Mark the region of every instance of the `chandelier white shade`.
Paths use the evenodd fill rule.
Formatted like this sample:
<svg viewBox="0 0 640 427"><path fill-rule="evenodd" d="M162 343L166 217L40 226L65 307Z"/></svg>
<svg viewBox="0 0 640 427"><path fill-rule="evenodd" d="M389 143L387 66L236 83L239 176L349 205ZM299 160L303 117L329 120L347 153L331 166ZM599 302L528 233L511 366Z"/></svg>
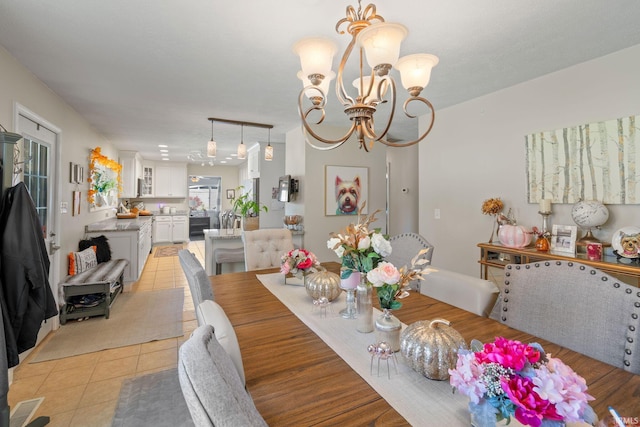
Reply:
<svg viewBox="0 0 640 427"><path fill-rule="evenodd" d="M211 158L215 158L217 149L216 143L214 140L210 140L207 145L207 156Z"/></svg>
<svg viewBox="0 0 640 427"><path fill-rule="evenodd" d="M213 138L213 120L209 119L211 122L211 139L207 144L207 157L214 158L216 157L217 146L216 142Z"/></svg>
<svg viewBox="0 0 640 427"><path fill-rule="evenodd" d="M352 38L344 52L338 68L335 91L338 99L351 123L346 133L337 139L328 139L319 135L320 126L312 126L308 120L312 117L320 116L314 124L319 125L324 121L329 83L334 74L331 67L336 48L335 43L329 39L317 37L302 39L293 46L294 52L299 55L302 69L298 76L304 83L298 99L298 109L307 143L317 149L326 150L339 147L355 134L360 147L368 151L375 141L394 147L404 147L418 143L431 131L436 114L431 103L420 95L429 82L432 68L438 64L438 57L428 54L409 55L399 59L401 44L409 32L404 25L397 23L387 23L376 11L376 5L370 4L363 9L359 0L357 10L352 6L347 6L346 17L338 21L335 27L339 34L349 34ZM400 74L402 85L408 92L408 97L401 106L406 118L417 119L416 115L410 114L407 108L409 104L415 102L426 107L425 113L431 116L425 131L412 141L404 142L391 142L387 136L393 120L396 107L396 83L389 71L396 69ZM343 81L346 65L352 53L359 57L359 77L352 83L357 89L356 96L350 96ZM379 119L382 125L376 129L373 124L378 105L387 102L391 111L386 118ZM364 57L371 70L366 72L363 68ZM304 107L305 101L305 97L311 101L311 106ZM327 145L315 145L319 142Z"/></svg>
<svg viewBox="0 0 640 427"><path fill-rule="evenodd" d="M373 69L378 66L387 64L393 66L397 61L399 57L401 44L408 34L407 28L402 24L381 22L370 25L359 32L357 38L358 45L365 50L368 65Z"/></svg>
<svg viewBox="0 0 640 427"><path fill-rule="evenodd" d="M274 152L273 150L273 146L270 145L270 130L269 128L268 144L266 148L265 146L265 157L264 157L266 161L272 161L273 159Z"/></svg>

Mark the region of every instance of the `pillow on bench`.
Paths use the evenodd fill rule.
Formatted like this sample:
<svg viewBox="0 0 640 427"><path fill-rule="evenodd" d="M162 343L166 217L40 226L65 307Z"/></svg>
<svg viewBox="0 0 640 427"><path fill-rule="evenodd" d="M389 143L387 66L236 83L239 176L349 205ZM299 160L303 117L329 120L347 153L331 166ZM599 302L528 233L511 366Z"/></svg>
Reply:
<svg viewBox="0 0 640 427"><path fill-rule="evenodd" d="M79 252L72 252L68 254L69 263L68 274L72 276L81 273L97 266L98 264L96 253L96 246L92 246L88 248Z"/></svg>

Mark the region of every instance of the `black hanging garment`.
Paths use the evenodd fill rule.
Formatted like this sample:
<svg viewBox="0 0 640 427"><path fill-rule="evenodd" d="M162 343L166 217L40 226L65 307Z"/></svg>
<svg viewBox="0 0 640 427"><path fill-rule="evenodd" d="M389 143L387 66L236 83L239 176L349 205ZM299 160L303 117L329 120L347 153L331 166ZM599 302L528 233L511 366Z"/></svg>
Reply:
<svg viewBox="0 0 640 427"><path fill-rule="evenodd" d="M2 200L0 215L0 301L2 307L8 363L8 367L16 366L19 362L19 354L35 346L38 332L43 321L58 314L56 304L49 283L49 270L50 264L40 223L35 207L24 183L20 182L15 186L7 190Z"/></svg>

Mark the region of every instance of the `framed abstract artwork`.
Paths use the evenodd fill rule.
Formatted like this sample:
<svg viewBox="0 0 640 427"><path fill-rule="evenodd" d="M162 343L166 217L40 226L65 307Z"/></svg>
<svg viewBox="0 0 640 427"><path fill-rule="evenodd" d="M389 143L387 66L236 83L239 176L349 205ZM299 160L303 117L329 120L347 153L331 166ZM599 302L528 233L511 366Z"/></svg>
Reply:
<svg viewBox="0 0 640 427"><path fill-rule="evenodd" d="M325 169L325 215L329 216L342 215L357 215L359 207L368 199L368 167L332 166L327 165ZM363 214L367 213L366 205Z"/></svg>

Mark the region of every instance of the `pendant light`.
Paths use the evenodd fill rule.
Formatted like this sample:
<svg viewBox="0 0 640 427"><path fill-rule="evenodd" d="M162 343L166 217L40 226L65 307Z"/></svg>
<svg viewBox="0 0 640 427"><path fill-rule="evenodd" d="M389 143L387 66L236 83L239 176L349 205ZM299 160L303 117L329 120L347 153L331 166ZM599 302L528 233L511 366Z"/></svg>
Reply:
<svg viewBox="0 0 640 427"><path fill-rule="evenodd" d="M270 129L269 127L268 145L265 149L265 160L268 161L272 161L273 159L273 146L270 145Z"/></svg>
<svg viewBox="0 0 640 427"><path fill-rule="evenodd" d="M207 147L207 156L211 158L215 158L216 157L217 145L213 138L213 120L209 119L211 122L211 140L208 142Z"/></svg>
<svg viewBox="0 0 640 427"><path fill-rule="evenodd" d="M241 124L241 141L238 147L237 154L237 158L241 160L246 159L247 151L246 152L246 147L243 142L243 132L244 124Z"/></svg>

